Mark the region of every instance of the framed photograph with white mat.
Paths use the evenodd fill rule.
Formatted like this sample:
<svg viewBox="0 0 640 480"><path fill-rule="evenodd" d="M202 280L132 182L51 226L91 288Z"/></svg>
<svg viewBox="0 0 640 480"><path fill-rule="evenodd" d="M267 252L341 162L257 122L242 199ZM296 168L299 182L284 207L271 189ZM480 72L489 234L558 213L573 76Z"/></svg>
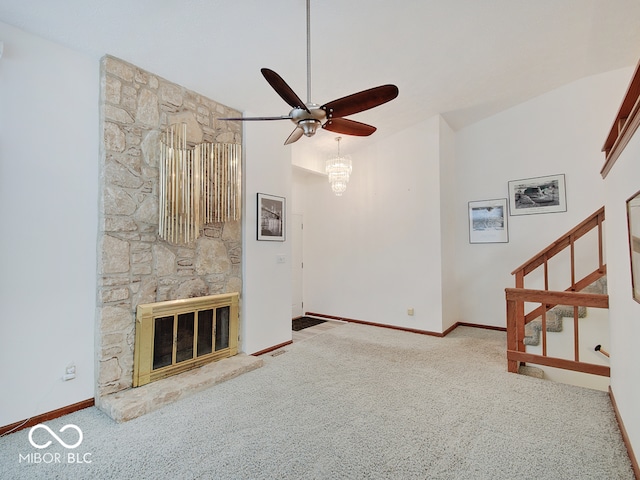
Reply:
<svg viewBox="0 0 640 480"><path fill-rule="evenodd" d="M257 207L258 211L257 222L257 240L272 241L285 241L285 233L286 201L284 197L277 196L261 193L257 193Z"/></svg>
<svg viewBox="0 0 640 480"><path fill-rule="evenodd" d="M549 176L539 177L510 181L508 183L510 216L546 213L567 212L566 201L565 178L565 174L558 174Z"/></svg>
<svg viewBox="0 0 640 480"><path fill-rule="evenodd" d="M476 201L468 202L469 228L469 237L470 243L508 243L507 198L499 199Z"/></svg>

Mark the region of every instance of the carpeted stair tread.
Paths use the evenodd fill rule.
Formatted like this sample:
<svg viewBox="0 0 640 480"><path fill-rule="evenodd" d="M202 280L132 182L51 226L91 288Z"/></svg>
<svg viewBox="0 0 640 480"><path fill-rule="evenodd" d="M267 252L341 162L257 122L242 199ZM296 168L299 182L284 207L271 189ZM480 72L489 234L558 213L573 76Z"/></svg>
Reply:
<svg viewBox="0 0 640 480"><path fill-rule="evenodd" d="M558 305L548 311L546 317L546 332L561 332L563 328L563 321L564 317L573 318L574 314L574 306ZM525 337L523 341L525 345L538 346L540 343L542 324L541 316L525 325ZM607 294L607 281L605 276L583 289L582 292L588 293ZM578 307L578 318L583 318L587 316L587 307Z"/></svg>

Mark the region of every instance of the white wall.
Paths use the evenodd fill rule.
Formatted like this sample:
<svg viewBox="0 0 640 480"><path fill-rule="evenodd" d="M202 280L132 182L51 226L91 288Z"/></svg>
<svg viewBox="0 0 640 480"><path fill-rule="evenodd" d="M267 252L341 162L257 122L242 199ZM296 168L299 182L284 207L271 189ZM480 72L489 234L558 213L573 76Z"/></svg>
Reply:
<svg viewBox="0 0 640 480"><path fill-rule="evenodd" d="M281 138L286 138L281 122L246 122L244 135L245 143L244 151L245 163L243 174L244 183L243 192L244 197L243 226L243 284L241 320L241 351L250 354L264 350L291 340L291 250L289 226L289 220L291 213L291 156L290 147L283 146ZM285 242L257 241L257 193L263 193L285 197L287 205ZM277 255L285 255L285 263L277 263Z"/></svg>
<svg viewBox="0 0 640 480"><path fill-rule="evenodd" d="M304 294L305 310L320 313L404 327L438 332L442 331L441 246L440 227L440 117L435 117L400 133L379 140L372 136L366 147L354 152L343 151L353 157L353 174L343 197L335 197L324 177L307 176L303 191L306 197L304 215ZM415 316L407 316L407 308L414 308Z"/></svg>
<svg viewBox="0 0 640 480"><path fill-rule="evenodd" d="M553 241L586 218L604 204L604 184L599 174L604 158L600 151L631 74L632 69L623 69L581 80L541 96L459 131L456 136L457 207L456 222L456 265L461 321L496 326L505 326L504 287L514 287L514 279L510 273ZM566 174L567 212L509 217L509 244L469 244L467 210L469 201L506 198L508 181L555 174Z"/></svg>
<svg viewBox="0 0 640 480"><path fill-rule="evenodd" d="M606 203L605 208L607 228L606 232L610 305L611 341L610 351L611 357L611 387L636 456L640 455L640 416L637 409L640 404L640 376L637 369L640 364L640 349L637 342L640 337L640 305L632 299L631 275L626 210L626 201L640 190L640 134L636 133L606 178ZM626 79L630 81L632 75L631 71ZM615 112L608 118L613 119ZM620 93L619 100L624 96Z"/></svg>
<svg viewBox="0 0 640 480"><path fill-rule="evenodd" d="M0 303L2 310L0 326L0 425L5 425L94 397L94 339L98 181L98 120L99 66L98 61L0 23L0 40L4 42L4 53L0 61L0 212L2 234L0 238ZM70 361L77 365L77 379L67 382L60 380Z"/></svg>

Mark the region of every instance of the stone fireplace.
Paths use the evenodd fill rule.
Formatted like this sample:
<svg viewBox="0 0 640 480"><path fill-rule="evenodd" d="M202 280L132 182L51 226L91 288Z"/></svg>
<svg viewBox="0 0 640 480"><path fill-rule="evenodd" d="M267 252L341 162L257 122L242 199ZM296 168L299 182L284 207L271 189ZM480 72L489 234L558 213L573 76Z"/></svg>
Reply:
<svg viewBox="0 0 640 480"><path fill-rule="evenodd" d="M136 309L137 305L242 291L241 246L241 222L205 224L202 236L187 245L173 245L158 237L158 164L161 133L169 124L186 123L188 133L194 142L243 143L239 122L216 121L217 117L240 116L239 112L114 57L106 56L101 60L101 120L100 217L98 237L98 308L96 324L96 405L102 409L105 397L133 388L133 378Z"/></svg>

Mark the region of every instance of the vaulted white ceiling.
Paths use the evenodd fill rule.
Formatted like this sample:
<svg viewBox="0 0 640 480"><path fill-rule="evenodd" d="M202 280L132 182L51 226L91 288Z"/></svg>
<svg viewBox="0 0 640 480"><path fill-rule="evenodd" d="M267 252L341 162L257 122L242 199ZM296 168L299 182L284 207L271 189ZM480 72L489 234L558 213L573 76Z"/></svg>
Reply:
<svg viewBox="0 0 640 480"><path fill-rule="evenodd" d="M392 102L349 118L378 126L376 135L389 135L439 113L456 130L523 101L586 76L636 64L640 56L640 0L311 0L311 54L312 100L319 104L381 84L397 84L401 94ZM97 58L111 54L250 115L285 115L290 109L270 87L259 72L263 66L277 71L302 99L306 99L306 23L305 0L0 0L0 20ZM282 142L287 138L294 125L282 120ZM303 138L299 142L334 137L322 131L312 139ZM5 56L11 56L11 46L5 44Z"/></svg>

